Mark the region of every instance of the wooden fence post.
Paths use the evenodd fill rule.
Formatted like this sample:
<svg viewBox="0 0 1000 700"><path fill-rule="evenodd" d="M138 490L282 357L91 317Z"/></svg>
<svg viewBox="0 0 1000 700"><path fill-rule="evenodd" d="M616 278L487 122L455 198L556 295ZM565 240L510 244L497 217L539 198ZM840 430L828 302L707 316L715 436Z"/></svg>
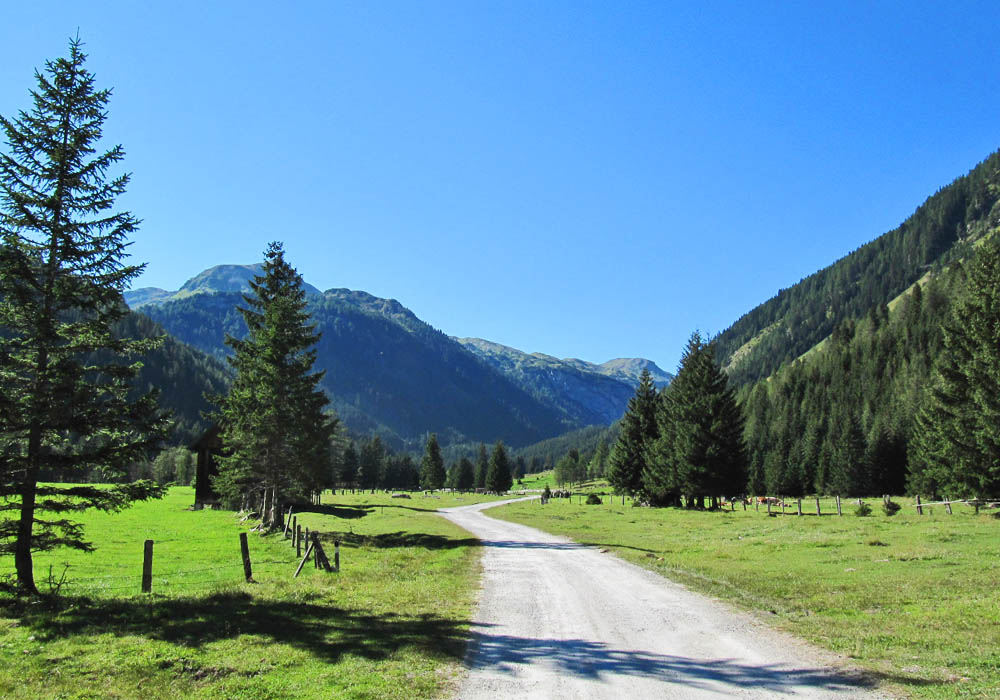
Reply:
<svg viewBox="0 0 1000 700"><path fill-rule="evenodd" d="M950 501L946 501L945 504L946 510L949 515L953 514Z"/></svg>
<svg viewBox="0 0 1000 700"><path fill-rule="evenodd" d="M334 548L334 570L338 572L340 571L340 541L335 539Z"/></svg>
<svg viewBox="0 0 1000 700"><path fill-rule="evenodd" d="M767 511L770 516L771 513L771 502L769 498L767 501Z"/></svg>
<svg viewBox="0 0 1000 700"><path fill-rule="evenodd" d="M293 577L297 577L301 572L302 568L312 552L314 543L310 542L307 547L305 555L301 560L299 564Z"/></svg>
<svg viewBox="0 0 1000 700"><path fill-rule="evenodd" d="M841 499L839 495L836 495L836 504L838 515L838 516L842 516L842 510Z"/></svg>
<svg viewBox="0 0 1000 700"><path fill-rule="evenodd" d="M301 556L302 535L302 531L301 526L296 525L296 529L295 531L296 535L295 538L296 556Z"/></svg>
<svg viewBox="0 0 1000 700"><path fill-rule="evenodd" d="M298 535L297 532L297 516L292 518L291 533L292 545L297 546Z"/></svg>
<svg viewBox="0 0 1000 700"><path fill-rule="evenodd" d="M293 520L293 516L292 507L290 506L288 514L284 524L283 535L287 539L289 536L289 528Z"/></svg>
<svg viewBox="0 0 1000 700"><path fill-rule="evenodd" d="M798 516L802 516L803 515L802 510L802 499L798 497L797 502L797 511Z"/></svg>
<svg viewBox="0 0 1000 700"><path fill-rule="evenodd" d="M920 494L916 495L916 507L918 515L923 515L923 508L921 502L921 500L919 495Z"/></svg>
<svg viewBox="0 0 1000 700"><path fill-rule="evenodd" d="M145 540L144 545L142 576L142 592L147 593L151 592L152 572L153 546L153 540Z"/></svg>
<svg viewBox="0 0 1000 700"><path fill-rule="evenodd" d="M817 496L815 500L816 502L816 512L817 516L821 516L820 500Z"/></svg>
<svg viewBox="0 0 1000 700"><path fill-rule="evenodd" d="M247 533L241 531L239 537L245 577L246 583L253 583L251 561L249 553Z"/></svg>

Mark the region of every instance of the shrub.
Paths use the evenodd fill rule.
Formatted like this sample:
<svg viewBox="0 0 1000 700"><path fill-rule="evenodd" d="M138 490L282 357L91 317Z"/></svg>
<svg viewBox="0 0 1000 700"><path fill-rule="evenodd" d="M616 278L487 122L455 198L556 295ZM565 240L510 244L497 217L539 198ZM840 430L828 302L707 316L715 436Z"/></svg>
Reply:
<svg viewBox="0 0 1000 700"><path fill-rule="evenodd" d="M587 496L586 502L587 505L601 505L603 500L596 494L592 493Z"/></svg>
<svg viewBox="0 0 1000 700"><path fill-rule="evenodd" d="M887 501L883 503L882 508L886 516L892 516L896 514L901 508L900 504L896 502L891 501Z"/></svg>
<svg viewBox="0 0 1000 700"><path fill-rule="evenodd" d="M856 516L862 517L866 517L870 515L872 511L871 506L866 503L862 503L855 507L854 511Z"/></svg>

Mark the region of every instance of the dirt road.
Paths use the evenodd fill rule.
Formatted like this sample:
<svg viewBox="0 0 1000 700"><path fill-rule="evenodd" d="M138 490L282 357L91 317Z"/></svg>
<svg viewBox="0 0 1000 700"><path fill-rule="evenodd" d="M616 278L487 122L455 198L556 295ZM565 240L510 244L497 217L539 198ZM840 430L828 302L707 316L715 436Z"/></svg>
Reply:
<svg viewBox="0 0 1000 700"><path fill-rule="evenodd" d="M528 527L489 518L482 511L497 503L447 509L444 516L476 535L484 544L484 581L467 662L470 670L456 693L460 700L511 698L670 700L804 698L819 700L873 699L886 697L868 689L858 677L837 668L833 657L759 624L750 617L596 549Z"/></svg>

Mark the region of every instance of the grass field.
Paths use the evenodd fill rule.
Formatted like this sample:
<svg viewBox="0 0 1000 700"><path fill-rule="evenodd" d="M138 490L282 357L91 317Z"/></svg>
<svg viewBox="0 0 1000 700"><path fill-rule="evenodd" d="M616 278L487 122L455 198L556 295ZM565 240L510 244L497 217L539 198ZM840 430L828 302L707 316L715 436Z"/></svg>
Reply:
<svg viewBox="0 0 1000 700"><path fill-rule="evenodd" d="M884 515L877 500L869 517L855 517L853 504L844 503L843 515L768 517L765 511L705 512L610 505L605 497L603 506L582 506L579 499L554 499L544 507L535 502L516 503L489 511L491 516L519 522L610 550L619 556L700 591L725 599L821 646L845 654L899 694L913 698L997 700L1000 691L1000 520L986 514L975 516L970 508L958 506L950 517L940 506L919 517L911 506L891 518ZM833 500L821 503L823 513L836 513Z"/></svg>
<svg viewBox="0 0 1000 700"><path fill-rule="evenodd" d="M246 529L229 511L187 511L194 497L190 488L173 488L163 500L139 504L120 514L85 513L81 519L98 551L88 554L65 550L35 555L36 575L40 588L47 591L50 567L54 581L66 576L57 600L25 603L0 596L0 698L253 698L422 698L438 696L459 668L479 574L477 544L466 533L433 513L436 508L484 500L481 496L391 498L387 495L325 496L323 505L299 516L299 523L321 532L324 540L341 539L341 573L327 574L307 565L295 580L295 551L281 536L249 536L256 585L244 583L237 533ZM140 594L143 540L154 539L153 594ZM0 577L12 571L10 557L0 559Z"/></svg>

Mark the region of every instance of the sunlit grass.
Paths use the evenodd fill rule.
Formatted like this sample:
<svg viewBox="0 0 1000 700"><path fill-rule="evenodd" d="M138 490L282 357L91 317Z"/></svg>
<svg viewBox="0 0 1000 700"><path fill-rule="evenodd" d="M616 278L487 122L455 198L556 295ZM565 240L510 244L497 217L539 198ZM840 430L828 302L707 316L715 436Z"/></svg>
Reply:
<svg viewBox="0 0 1000 700"><path fill-rule="evenodd" d="M297 580L295 549L279 535L248 536L256 584L245 584L237 534L248 529L230 511L188 511L194 495L189 488L173 488L164 500L140 504L120 514L84 513L85 532L98 548L93 554L61 551L36 555L36 574L41 590L48 590L50 565L53 581L63 580L60 596L51 602L25 603L0 596L0 698L422 698L439 696L459 668L479 576L477 543L465 532L433 513L437 507L471 502L480 496L390 498L386 495L324 497L324 505L297 515L298 522L320 532L332 561L332 540L341 540L341 572L328 575L308 563ZM153 594L140 594L143 540L154 539ZM0 559L0 576L13 570L9 558Z"/></svg>

